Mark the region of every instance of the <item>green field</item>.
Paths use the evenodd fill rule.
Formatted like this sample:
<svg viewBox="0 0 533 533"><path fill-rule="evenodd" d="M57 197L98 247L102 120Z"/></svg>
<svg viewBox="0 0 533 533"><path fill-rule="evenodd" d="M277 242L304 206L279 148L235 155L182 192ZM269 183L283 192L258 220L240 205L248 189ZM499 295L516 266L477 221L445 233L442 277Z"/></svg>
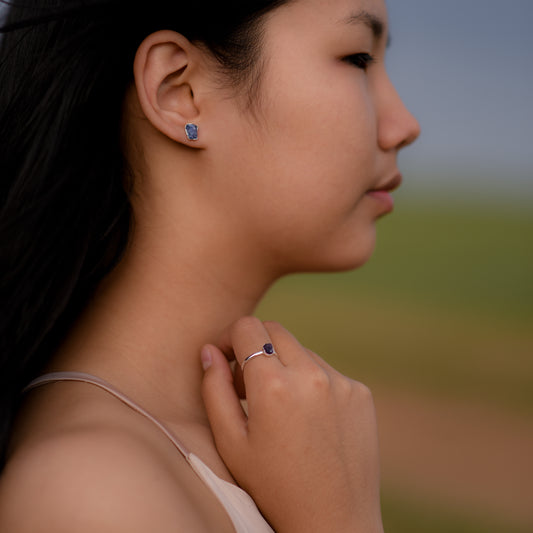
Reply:
<svg viewBox="0 0 533 533"><path fill-rule="evenodd" d="M494 202L489 205L459 203L447 200L441 203L422 201L401 202L393 215L379 222L377 250L371 261L358 271L344 274L297 275L281 280L267 296L258 311L260 318L278 320L291 330L301 341L345 373L368 384L407 389L421 395L481 402L530 419L533 414L533 212ZM387 533L453 532L458 533L517 533L523 530L447 509L440 502L427 506L384 488L383 494L383 515Z"/></svg>

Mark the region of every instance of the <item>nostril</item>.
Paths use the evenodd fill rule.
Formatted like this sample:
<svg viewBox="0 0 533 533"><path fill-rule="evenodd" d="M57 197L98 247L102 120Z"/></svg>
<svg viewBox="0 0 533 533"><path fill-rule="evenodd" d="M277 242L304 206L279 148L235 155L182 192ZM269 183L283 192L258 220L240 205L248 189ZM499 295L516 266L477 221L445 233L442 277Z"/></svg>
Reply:
<svg viewBox="0 0 533 533"><path fill-rule="evenodd" d="M409 133L406 137L400 144L398 147L400 149L410 145L417 140L420 135L421 131L421 127L419 122L412 116L412 121L413 123L410 129Z"/></svg>

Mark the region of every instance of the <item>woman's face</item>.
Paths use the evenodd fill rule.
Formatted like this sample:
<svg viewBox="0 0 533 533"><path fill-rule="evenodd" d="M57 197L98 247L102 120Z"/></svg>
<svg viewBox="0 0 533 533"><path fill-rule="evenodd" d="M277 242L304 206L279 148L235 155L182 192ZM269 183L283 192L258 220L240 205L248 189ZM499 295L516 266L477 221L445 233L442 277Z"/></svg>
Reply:
<svg viewBox="0 0 533 533"><path fill-rule="evenodd" d="M400 148L412 142L419 134L419 125L402 104L386 73L384 58L388 35L386 7L383 0L296 0L271 12L265 28L263 52L264 62L255 111L236 112L236 101L222 100L218 124L220 141L210 151L219 173L209 189L214 205L225 205L225 220L239 236L243 246L271 260L281 271L314 270L337 270L357 267L369 259L375 245L375 221L391 210L390 197L384 190L397 186L401 178L397 166L397 155Z"/></svg>

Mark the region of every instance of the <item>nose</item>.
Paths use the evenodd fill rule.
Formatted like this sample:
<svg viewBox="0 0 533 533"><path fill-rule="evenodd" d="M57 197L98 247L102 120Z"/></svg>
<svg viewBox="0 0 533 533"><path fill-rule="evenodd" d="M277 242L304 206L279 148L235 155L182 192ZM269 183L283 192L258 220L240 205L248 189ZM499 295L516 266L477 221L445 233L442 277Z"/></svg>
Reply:
<svg viewBox="0 0 533 533"><path fill-rule="evenodd" d="M390 81L387 79L388 85L382 96L379 108L378 119L378 142L381 149L385 151L394 150L398 150L411 144L419 137L421 130L420 124L414 116L408 110Z"/></svg>

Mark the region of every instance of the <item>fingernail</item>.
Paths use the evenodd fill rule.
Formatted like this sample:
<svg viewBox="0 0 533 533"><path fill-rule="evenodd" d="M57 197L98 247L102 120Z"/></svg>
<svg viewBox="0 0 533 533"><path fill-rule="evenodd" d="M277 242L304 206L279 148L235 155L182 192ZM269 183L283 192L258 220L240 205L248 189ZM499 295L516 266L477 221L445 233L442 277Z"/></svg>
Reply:
<svg viewBox="0 0 533 533"><path fill-rule="evenodd" d="M211 351L209 347L210 346L204 346L201 351L201 361L204 371L208 369L211 366L212 362L212 358Z"/></svg>

